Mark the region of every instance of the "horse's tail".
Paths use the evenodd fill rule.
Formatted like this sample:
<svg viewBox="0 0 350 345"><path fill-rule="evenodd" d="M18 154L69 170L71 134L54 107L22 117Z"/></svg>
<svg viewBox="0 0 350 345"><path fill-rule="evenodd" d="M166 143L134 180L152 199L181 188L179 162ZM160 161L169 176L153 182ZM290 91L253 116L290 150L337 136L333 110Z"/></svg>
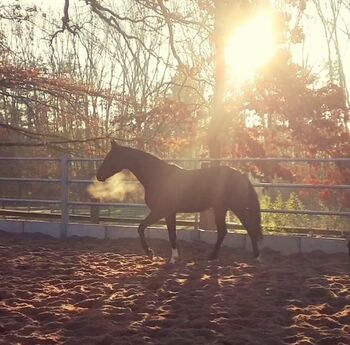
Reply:
<svg viewBox="0 0 350 345"><path fill-rule="evenodd" d="M260 241L263 239L263 235L261 223L261 211L258 196L251 182L249 180L248 187L249 185L248 196L248 208L250 211L249 213L251 214L254 219L253 218L254 225L251 229L254 231L249 234L254 238L255 241Z"/></svg>

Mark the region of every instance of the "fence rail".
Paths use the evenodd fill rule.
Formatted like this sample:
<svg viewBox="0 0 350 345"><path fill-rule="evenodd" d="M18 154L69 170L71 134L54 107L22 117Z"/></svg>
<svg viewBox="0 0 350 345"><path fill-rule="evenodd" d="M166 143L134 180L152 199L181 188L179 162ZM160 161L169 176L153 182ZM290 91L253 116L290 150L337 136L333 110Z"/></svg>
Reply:
<svg viewBox="0 0 350 345"><path fill-rule="evenodd" d="M41 183L55 183L61 185L61 192L60 199L43 199L21 198L8 198L0 197L0 202L5 203L30 204L46 204L50 205L54 204L59 205L61 213L62 234L66 234L67 225L70 217L69 212L70 207L75 206L103 206L108 207L112 206L117 207L145 207L145 204L124 203L102 202L91 201L87 202L69 200L70 184L80 184L87 185L93 181L86 179L69 179L69 166L75 162L99 162L103 159L95 158L74 158L64 155L61 159L57 158L37 157L0 157L0 161L41 161L52 162L60 164L61 178L50 178L0 177L0 182ZM319 164L322 163L350 164L350 158L332 158L314 159L292 158L241 158L239 159L180 159L168 160L172 162L189 162L197 165L204 162L218 161L231 164L244 163L264 162L287 163ZM294 189L309 189L346 190L350 190L350 184L338 185L319 184L263 183L254 183L254 187L281 189L285 188ZM333 216L350 217L350 212L340 211L300 210L262 209L263 213L290 214L295 214ZM199 224L194 224L195 228Z"/></svg>

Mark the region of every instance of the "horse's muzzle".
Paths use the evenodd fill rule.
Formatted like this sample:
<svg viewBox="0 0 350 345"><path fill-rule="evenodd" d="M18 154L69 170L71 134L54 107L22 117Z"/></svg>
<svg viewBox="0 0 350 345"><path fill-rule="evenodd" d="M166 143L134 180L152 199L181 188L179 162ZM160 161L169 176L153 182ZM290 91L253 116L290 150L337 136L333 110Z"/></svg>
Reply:
<svg viewBox="0 0 350 345"><path fill-rule="evenodd" d="M105 182L106 178L102 176L97 174L96 177L99 182Z"/></svg>

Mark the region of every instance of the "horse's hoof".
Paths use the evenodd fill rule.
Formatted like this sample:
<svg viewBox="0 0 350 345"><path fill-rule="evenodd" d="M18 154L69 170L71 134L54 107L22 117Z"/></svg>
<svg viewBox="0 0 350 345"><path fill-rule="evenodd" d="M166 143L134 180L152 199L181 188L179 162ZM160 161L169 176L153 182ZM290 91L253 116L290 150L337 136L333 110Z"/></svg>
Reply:
<svg viewBox="0 0 350 345"><path fill-rule="evenodd" d="M170 258L170 260L168 262L168 263L174 265L172 264L176 264L176 261L177 263L179 259L174 257Z"/></svg>
<svg viewBox="0 0 350 345"><path fill-rule="evenodd" d="M260 257L262 256L258 256L257 258L256 256L256 261L258 264L262 264L263 262L262 258Z"/></svg>
<svg viewBox="0 0 350 345"><path fill-rule="evenodd" d="M154 256L154 251L152 249L148 249L147 256L148 254L149 259L153 260Z"/></svg>

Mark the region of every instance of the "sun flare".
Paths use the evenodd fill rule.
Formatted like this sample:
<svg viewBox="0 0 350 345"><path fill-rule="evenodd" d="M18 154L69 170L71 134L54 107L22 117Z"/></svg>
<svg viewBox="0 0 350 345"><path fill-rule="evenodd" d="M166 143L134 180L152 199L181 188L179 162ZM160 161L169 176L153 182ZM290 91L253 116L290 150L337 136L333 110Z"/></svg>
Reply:
<svg viewBox="0 0 350 345"><path fill-rule="evenodd" d="M275 34L272 15L267 12L262 12L252 18L247 22L235 30L229 40L225 53L225 61L230 71L231 76L235 82L244 82L253 78L257 69L267 63L274 53L276 48Z"/></svg>

